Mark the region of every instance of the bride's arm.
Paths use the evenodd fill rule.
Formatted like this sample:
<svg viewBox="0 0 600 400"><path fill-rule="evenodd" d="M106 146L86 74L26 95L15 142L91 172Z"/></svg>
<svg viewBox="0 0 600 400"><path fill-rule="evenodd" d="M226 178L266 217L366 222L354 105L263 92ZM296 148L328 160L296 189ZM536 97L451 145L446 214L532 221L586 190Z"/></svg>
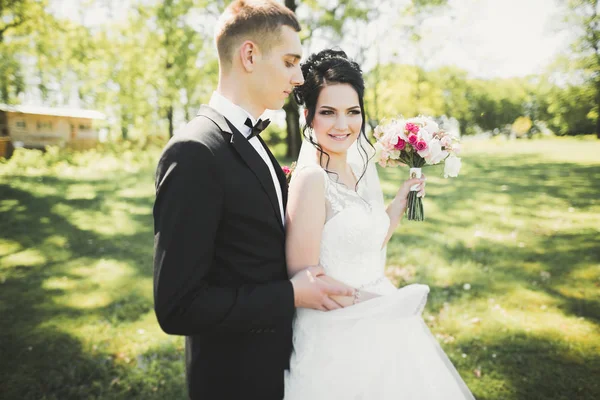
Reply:
<svg viewBox="0 0 600 400"><path fill-rule="evenodd" d="M319 264L321 238L326 216L324 185L322 173L316 169L307 169L300 170L294 178L290 187L286 213L286 256L288 275L293 276L308 265L315 265Z"/></svg>
<svg viewBox="0 0 600 400"><path fill-rule="evenodd" d="M405 181L398 191L395 197L386 209L390 222L388 232L383 242L382 247L385 247L396 229L407 207L407 199L411 186L416 184L420 184L419 191L419 197L425 197L425 175L422 175L422 179L410 179Z"/></svg>
<svg viewBox="0 0 600 400"><path fill-rule="evenodd" d="M322 171L315 169L304 169L296 175L290 188L286 216L286 256L288 275L293 276L308 265L318 265L320 256L320 246L323 228L325 224L326 216L324 185ZM350 296L340 296L331 298L341 306L352 305L354 298ZM344 284L332 278L324 275L317 278L333 285Z"/></svg>
<svg viewBox="0 0 600 400"><path fill-rule="evenodd" d="M286 256L288 275L293 276L308 265L319 265L320 248L322 233L326 220L326 212L323 176L321 171L316 169L304 169L295 176L293 184L290 188L286 214ZM342 307L347 307L355 304L359 301L366 301L379 295L365 291L353 289L359 293L360 297L354 296L330 296L330 298ZM333 285L347 285L329 276L323 275L316 278Z"/></svg>

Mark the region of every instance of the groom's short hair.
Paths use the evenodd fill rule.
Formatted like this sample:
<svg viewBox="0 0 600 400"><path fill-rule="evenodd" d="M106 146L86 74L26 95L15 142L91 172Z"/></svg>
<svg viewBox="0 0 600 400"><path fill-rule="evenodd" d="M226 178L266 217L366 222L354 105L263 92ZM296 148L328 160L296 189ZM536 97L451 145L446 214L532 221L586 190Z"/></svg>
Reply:
<svg viewBox="0 0 600 400"><path fill-rule="evenodd" d="M258 44L264 52L268 52L271 48L280 38L282 26L289 26L297 32L301 30L300 24L291 10L273 0L236 0L229 5L221 16L216 30L215 39L220 63L222 67L229 68L232 63L234 49L246 40L251 40Z"/></svg>

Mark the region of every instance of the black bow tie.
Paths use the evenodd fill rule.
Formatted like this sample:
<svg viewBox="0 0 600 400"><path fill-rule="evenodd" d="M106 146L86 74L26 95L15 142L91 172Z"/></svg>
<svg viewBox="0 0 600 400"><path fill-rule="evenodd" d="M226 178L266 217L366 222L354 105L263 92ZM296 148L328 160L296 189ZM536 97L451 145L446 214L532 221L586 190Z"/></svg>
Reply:
<svg viewBox="0 0 600 400"><path fill-rule="evenodd" d="M259 135L270 123L269 119L264 120L259 119L255 125L253 126L250 118L246 118L245 125L251 128L251 132L249 136L246 138L249 140L254 137Z"/></svg>

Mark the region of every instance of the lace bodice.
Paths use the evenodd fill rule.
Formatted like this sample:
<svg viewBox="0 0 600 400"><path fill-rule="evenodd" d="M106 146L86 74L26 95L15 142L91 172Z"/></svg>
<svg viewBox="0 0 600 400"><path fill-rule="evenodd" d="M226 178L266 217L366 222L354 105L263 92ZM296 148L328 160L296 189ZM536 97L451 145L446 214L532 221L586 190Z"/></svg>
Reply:
<svg viewBox="0 0 600 400"><path fill-rule="evenodd" d="M322 234L320 254L320 262L328 275L354 287L367 286L374 283L384 275L384 253L381 248L389 227L389 218L383 206L381 199L376 199L372 193L367 193L360 180L356 191L335 181L336 177L317 166L304 167L321 170L325 191L326 221ZM351 165L356 176L361 176L362 172Z"/></svg>

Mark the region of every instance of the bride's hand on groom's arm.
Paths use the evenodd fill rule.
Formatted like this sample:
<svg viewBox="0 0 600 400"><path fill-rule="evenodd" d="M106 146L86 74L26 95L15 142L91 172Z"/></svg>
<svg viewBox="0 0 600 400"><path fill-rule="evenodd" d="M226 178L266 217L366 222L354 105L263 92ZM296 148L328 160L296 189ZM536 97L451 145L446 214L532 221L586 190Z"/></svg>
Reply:
<svg viewBox="0 0 600 400"><path fill-rule="evenodd" d="M352 296L355 289L336 281L332 282L321 279L324 275L324 271L322 267L318 266L311 266L296 273L291 279L294 291L295 306L299 308L309 308L324 311L332 310L341 308L343 307L331 298L334 296Z"/></svg>

